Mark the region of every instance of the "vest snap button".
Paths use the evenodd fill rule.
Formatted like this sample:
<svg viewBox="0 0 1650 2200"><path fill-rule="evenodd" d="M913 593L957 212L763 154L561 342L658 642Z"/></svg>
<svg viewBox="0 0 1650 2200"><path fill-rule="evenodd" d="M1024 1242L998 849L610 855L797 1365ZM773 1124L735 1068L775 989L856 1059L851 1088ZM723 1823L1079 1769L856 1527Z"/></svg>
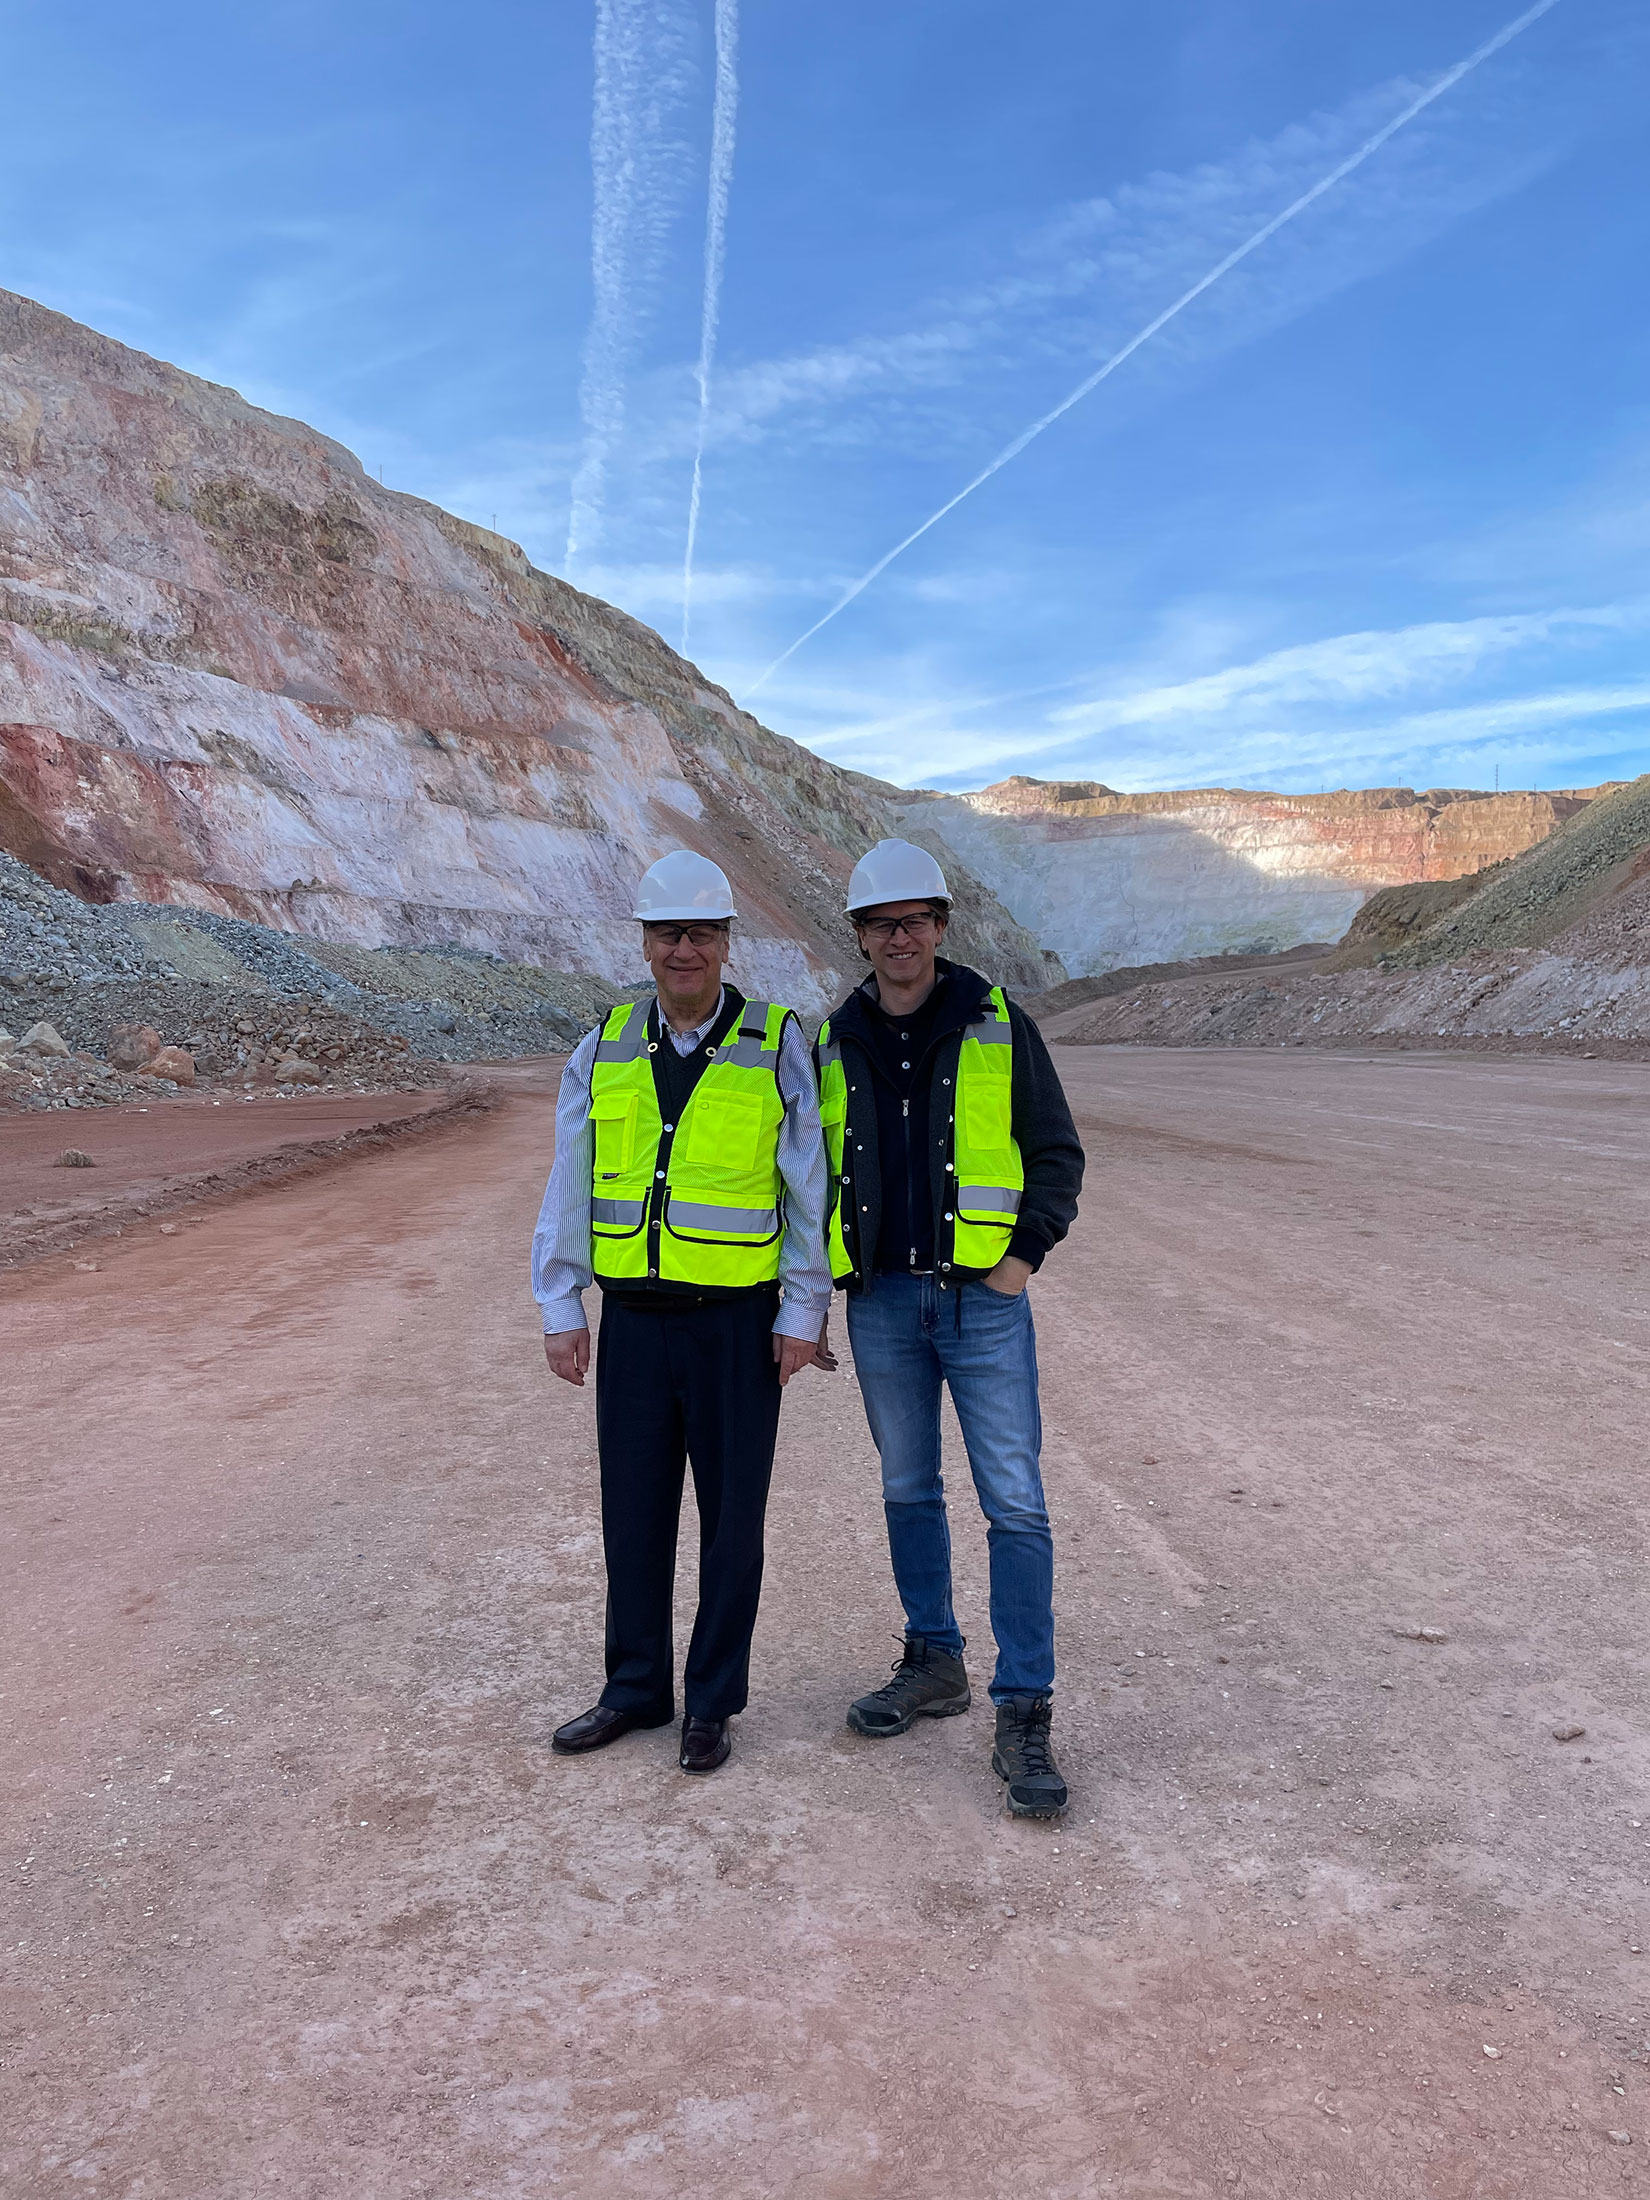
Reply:
<svg viewBox="0 0 1650 2200"><path fill-rule="evenodd" d="M941 1262L942 1272L949 1272L952 1264L948 1262Z"/></svg>
<svg viewBox="0 0 1650 2200"><path fill-rule="evenodd" d="M665 1173L663 1170L656 1170L656 1180L663 1180Z"/></svg>
<svg viewBox="0 0 1650 2200"><path fill-rule="evenodd" d="M954 1219L953 1213L950 1211L946 1211L944 1215L943 1219L950 1221Z"/></svg>

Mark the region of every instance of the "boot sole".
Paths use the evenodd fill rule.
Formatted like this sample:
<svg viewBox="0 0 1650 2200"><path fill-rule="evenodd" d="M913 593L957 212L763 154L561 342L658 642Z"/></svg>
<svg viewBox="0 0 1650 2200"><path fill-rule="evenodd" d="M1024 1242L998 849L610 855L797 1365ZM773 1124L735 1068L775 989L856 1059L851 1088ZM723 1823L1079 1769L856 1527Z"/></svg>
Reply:
<svg viewBox="0 0 1650 2200"><path fill-rule="evenodd" d="M919 1717L940 1718L961 1715L971 1708L971 1692L966 1692L961 1696L919 1707L911 1712L901 1723L894 1725L872 1726L862 1723L852 1707L847 1714L847 1724L851 1730L868 1739L893 1738L909 1731Z"/></svg>
<svg viewBox="0 0 1650 2200"><path fill-rule="evenodd" d="M1005 1794L1005 1800L1009 1813L1017 1817L1045 1820L1054 1820L1064 1816L1069 1808L1069 1799L1056 1805L1036 1806L1017 1803L1010 1794ZM1011 1776L994 1752L992 1760L992 1769L998 1777L1006 1782Z"/></svg>

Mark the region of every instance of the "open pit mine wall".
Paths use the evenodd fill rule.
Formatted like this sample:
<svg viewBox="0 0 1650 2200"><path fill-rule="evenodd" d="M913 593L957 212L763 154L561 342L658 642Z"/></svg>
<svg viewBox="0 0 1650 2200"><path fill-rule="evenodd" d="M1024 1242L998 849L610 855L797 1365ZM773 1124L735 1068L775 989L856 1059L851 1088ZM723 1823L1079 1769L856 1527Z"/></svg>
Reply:
<svg viewBox="0 0 1650 2200"><path fill-rule="evenodd" d="M924 828L989 885L1017 919L1077 977L1129 966L1231 953L1265 952L1342 937L1367 896L1386 886L1455 877L1520 853L1585 805L1586 795L1387 789L1289 796L1226 789L1121 795L1093 782L1043 782L1017 777L973 794L901 794L888 789L908 827Z"/></svg>
<svg viewBox="0 0 1650 2200"><path fill-rule="evenodd" d="M748 991L822 1011L861 968L841 911L852 860L898 824L876 788L764 729L640 623L536 570L514 543L379 484L337 443L9 293L0 292L0 845L88 900L184 904L354 946L451 944L622 983L644 976L629 901L638 872L669 846L693 845L728 869L741 913L731 973ZM1033 991L1064 976L983 885L961 877L960 949L1011 986Z"/></svg>

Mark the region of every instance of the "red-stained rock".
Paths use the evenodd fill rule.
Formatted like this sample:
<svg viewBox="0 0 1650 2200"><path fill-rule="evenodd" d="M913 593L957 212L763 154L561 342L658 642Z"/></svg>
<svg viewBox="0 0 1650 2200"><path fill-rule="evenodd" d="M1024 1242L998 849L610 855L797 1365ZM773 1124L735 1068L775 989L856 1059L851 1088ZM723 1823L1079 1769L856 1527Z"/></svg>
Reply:
<svg viewBox="0 0 1650 2200"><path fill-rule="evenodd" d="M689 844L725 865L740 906L731 973L746 990L822 1008L860 967L841 910L851 862L895 824L879 789L765 730L640 623L533 568L516 544L375 482L338 443L0 291L0 844L85 898L191 905L342 943L413 945L446 942L624 983L644 976L630 904L636 875L665 848ZM987 892L962 876L960 947L1021 988L1047 983L1042 953Z"/></svg>
<svg viewBox="0 0 1650 2200"><path fill-rule="evenodd" d="M111 1036L107 1057L111 1067L128 1072L141 1068L161 1051L162 1043L159 1033L146 1024L120 1024L115 1027Z"/></svg>
<svg viewBox="0 0 1650 2200"><path fill-rule="evenodd" d="M179 1085L194 1085L196 1074L194 1059L187 1050L176 1046L164 1046L143 1064L140 1074L151 1077L168 1079Z"/></svg>

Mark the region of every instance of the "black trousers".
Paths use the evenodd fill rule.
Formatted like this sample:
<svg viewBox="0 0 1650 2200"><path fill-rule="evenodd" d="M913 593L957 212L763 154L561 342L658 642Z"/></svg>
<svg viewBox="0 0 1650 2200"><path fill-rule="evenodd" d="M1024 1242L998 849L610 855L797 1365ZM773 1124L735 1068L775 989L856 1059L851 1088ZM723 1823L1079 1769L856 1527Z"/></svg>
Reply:
<svg viewBox="0 0 1650 2200"><path fill-rule="evenodd" d="M604 1297L596 1357L596 1396L603 1530L608 1581L605 1706L674 1713L672 1599L685 1462L691 1461L701 1527L698 1607L686 1661L684 1693L687 1715L716 1720L740 1712L747 1702L750 1645L760 1597L765 1513L782 1396L771 1342L777 1295L763 1291L655 1312Z"/></svg>

